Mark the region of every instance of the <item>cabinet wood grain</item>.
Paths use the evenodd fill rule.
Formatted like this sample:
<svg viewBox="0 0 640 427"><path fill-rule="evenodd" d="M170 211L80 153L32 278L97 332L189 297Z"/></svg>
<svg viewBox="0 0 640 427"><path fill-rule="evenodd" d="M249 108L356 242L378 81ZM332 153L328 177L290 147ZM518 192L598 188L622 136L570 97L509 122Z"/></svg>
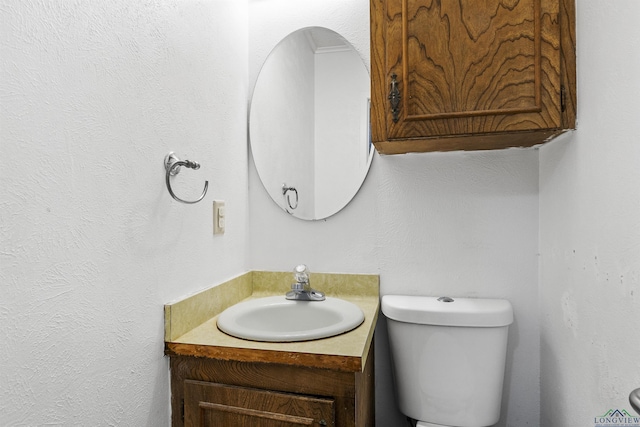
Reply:
<svg viewBox="0 0 640 427"><path fill-rule="evenodd" d="M195 426L209 426L242 427L247 426L272 427L304 425L347 427L371 427L375 426L373 343L369 350L364 369L350 372L343 369L308 367L275 363L252 362L179 355L170 355L172 422L172 427Z"/></svg>
<svg viewBox="0 0 640 427"><path fill-rule="evenodd" d="M575 127L575 0L371 0L372 124L372 139L379 152L389 154L417 151L473 150L535 145Z"/></svg>
<svg viewBox="0 0 640 427"><path fill-rule="evenodd" d="M330 399L289 393L285 393L192 380L185 380L184 386L184 412L185 416L184 425L188 427L223 426L252 427L304 426L335 426L335 416L334 401Z"/></svg>

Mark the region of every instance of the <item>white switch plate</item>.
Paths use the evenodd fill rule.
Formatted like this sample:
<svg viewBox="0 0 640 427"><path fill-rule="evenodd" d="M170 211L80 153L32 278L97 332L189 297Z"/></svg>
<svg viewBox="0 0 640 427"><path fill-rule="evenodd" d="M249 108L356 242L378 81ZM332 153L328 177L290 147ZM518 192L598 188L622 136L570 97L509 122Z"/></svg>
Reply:
<svg viewBox="0 0 640 427"><path fill-rule="evenodd" d="M214 234L224 234L225 230L226 214L225 201L213 200L213 230Z"/></svg>

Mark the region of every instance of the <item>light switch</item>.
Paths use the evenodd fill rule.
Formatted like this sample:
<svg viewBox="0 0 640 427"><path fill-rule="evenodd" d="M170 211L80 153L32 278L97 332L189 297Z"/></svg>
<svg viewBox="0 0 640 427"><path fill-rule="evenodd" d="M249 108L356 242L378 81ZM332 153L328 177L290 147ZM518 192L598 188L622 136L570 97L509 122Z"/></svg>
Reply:
<svg viewBox="0 0 640 427"><path fill-rule="evenodd" d="M225 202L221 201L213 200L213 221L214 225L213 230L214 234L224 234L225 230L226 216Z"/></svg>

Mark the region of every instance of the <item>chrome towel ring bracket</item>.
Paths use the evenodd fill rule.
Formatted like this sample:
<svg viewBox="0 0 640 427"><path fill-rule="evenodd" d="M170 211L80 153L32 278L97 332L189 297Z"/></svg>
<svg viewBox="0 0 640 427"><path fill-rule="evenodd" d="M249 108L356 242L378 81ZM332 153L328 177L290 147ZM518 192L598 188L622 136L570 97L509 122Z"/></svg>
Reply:
<svg viewBox="0 0 640 427"><path fill-rule="evenodd" d="M282 186L282 193L285 200L288 206L291 210L295 210L297 208L298 204L298 192L296 188L292 186L288 186L285 182ZM295 193L295 206L292 205L288 192L292 192Z"/></svg>
<svg viewBox="0 0 640 427"><path fill-rule="evenodd" d="M184 200L175 195L171 187L170 177L176 175L180 172L182 166L196 170L200 168L200 164L194 161L186 160L180 160L173 152L169 152L165 157L164 164L166 171L166 186L172 198L179 202L190 204L196 203L202 200L205 196L208 189L208 181L205 181L203 192L198 199L191 201Z"/></svg>

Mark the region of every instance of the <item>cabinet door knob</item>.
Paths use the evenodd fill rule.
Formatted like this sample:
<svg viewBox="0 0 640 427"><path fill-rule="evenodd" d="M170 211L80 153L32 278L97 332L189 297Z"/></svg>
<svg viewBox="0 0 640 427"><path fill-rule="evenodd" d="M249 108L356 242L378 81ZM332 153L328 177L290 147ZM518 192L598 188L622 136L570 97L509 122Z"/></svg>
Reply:
<svg viewBox="0 0 640 427"><path fill-rule="evenodd" d="M401 99L401 95L398 89L397 75L394 72L391 76L391 80L390 91L388 98L390 101L392 115L394 123L397 123L399 119L399 104Z"/></svg>

